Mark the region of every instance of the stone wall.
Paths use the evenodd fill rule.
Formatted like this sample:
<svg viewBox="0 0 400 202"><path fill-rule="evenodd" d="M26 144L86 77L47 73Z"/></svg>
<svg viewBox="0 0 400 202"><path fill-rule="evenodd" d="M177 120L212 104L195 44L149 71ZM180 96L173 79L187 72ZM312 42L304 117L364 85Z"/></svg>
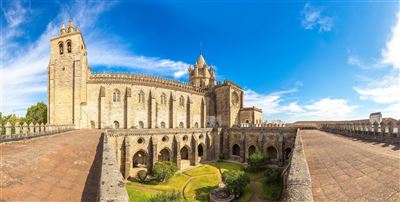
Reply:
<svg viewBox="0 0 400 202"><path fill-rule="evenodd" d="M298 130L295 142L295 144L291 159L290 165L287 178L285 182L286 186L284 192L283 201L313 201L313 198L311 186L311 177L309 172L308 165L306 160L302 143L301 135L301 131Z"/></svg>
<svg viewBox="0 0 400 202"><path fill-rule="evenodd" d="M194 166L201 162L212 160L216 158L215 154L218 153L219 143L219 136L218 134L220 130L211 128L197 128L186 129L176 128L174 129L149 129L107 130L107 134L115 152L116 159L118 163L119 169L126 179L130 177L135 177L138 170L146 170L151 171L153 164L159 161L166 160L175 162L179 168L189 166Z"/></svg>
<svg viewBox="0 0 400 202"><path fill-rule="evenodd" d="M248 159L252 152L261 151L268 154L273 162L278 163L282 165L288 161L288 157L293 147L296 134L296 128L277 128L255 127L245 127L243 128L227 128L222 131L222 141L223 145L222 149L225 159L238 161L246 164Z"/></svg>
<svg viewBox="0 0 400 202"><path fill-rule="evenodd" d="M110 201L127 202L129 201L128 193L125 187L124 180L118 168L118 165L116 161L114 150L111 144L108 140L107 135L103 135L103 148L100 180L99 189L99 193L97 201L106 202Z"/></svg>

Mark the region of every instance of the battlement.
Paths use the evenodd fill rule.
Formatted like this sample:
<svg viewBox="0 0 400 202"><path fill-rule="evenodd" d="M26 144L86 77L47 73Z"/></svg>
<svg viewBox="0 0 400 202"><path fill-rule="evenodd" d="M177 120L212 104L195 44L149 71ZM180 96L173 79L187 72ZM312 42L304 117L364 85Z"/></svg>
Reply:
<svg viewBox="0 0 400 202"><path fill-rule="evenodd" d="M235 83L229 80L224 80L216 83L218 84L215 86L217 88L218 87L230 85L235 87L239 89L241 89L241 87Z"/></svg>
<svg viewBox="0 0 400 202"><path fill-rule="evenodd" d="M88 83L119 83L138 84L150 86L153 86L169 88L186 91L193 93L202 94L206 93L206 90L196 86L192 86L187 83L172 79L168 79L150 75L140 74L122 73L113 73L115 74L107 73L92 73L89 78Z"/></svg>

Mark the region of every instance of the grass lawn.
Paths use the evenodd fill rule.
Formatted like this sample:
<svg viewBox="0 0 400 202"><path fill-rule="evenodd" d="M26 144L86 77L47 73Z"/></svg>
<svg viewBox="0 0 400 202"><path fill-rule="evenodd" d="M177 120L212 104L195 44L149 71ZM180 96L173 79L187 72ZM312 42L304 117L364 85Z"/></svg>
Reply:
<svg viewBox="0 0 400 202"><path fill-rule="evenodd" d="M166 182L159 183L155 181L148 182L147 184L143 184L139 182L128 182L128 184L127 185L132 187L133 186L142 187L155 190L162 191L179 191L180 187L182 187L186 181L190 178L190 176L183 174L176 174Z"/></svg>
<svg viewBox="0 0 400 202"><path fill-rule="evenodd" d="M129 197L130 202L139 202L148 201L149 199L157 194L157 192L148 192L140 190L133 189L127 188L127 190Z"/></svg>
<svg viewBox="0 0 400 202"><path fill-rule="evenodd" d="M197 176L202 175L215 174L213 173L218 174L218 171L216 167L209 165L205 164L207 165L205 165L195 168L189 170L184 172L183 173L190 176Z"/></svg>
<svg viewBox="0 0 400 202"><path fill-rule="evenodd" d="M218 185L220 182L220 178L219 174L215 174L204 177L198 177L191 180L186 187L184 191L185 198L189 201L207 201L208 199L208 195L211 190L218 187Z"/></svg>
<svg viewBox="0 0 400 202"><path fill-rule="evenodd" d="M260 197L263 199L271 201L276 201L280 199L281 193L283 188L283 184L280 180L278 183L272 184L268 184L264 183L265 178L262 178L258 180L257 179L256 184L257 187L260 191Z"/></svg>
<svg viewBox="0 0 400 202"><path fill-rule="evenodd" d="M137 182L128 182L126 187L129 195L130 201L135 201L145 202L160 192L166 192L179 191L180 189L190 177L194 177L187 185L183 192L188 201L207 201L209 192L213 189L217 187L221 179L218 169L218 165L220 167L222 172L229 170L243 170L244 168L241 164L226 162L214 162L191 169L179 174L176 174L166 182L161 183L154 181L149 181L144 184ZM245 189L243 196L238 200L244 202L249 201L252 195L252 191L249 184ZM250 177L254 179L260 175L259 173L250 173Z"/></svg>

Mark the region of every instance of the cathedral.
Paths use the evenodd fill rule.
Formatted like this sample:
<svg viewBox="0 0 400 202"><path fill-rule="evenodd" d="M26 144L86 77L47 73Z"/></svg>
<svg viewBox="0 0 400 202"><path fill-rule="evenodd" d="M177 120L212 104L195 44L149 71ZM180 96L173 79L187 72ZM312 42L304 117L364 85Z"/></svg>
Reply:
<svg viewBox="0 0 400 202"><path fill-rule="evenodd" d="M243 89L228 79L218 83L213 66L209 66L201 52L195 64L188 67L189 82L185 83L175 80L139 74L95 73L91 72L87 56L87 50L83 35L78 26L73 26L71 19L67 26L62 25L59 35L51 39L51 55L48 67L48 119L50 124L61 125L74 125L76 129L85 128L115 128L128 129L135 128L139 129L166 128L195 128L232 127L241 123L256 124L262 122L262 111L255 107L243 107Z"/></svg>
<svg viewBox="0 0 400 202"><path fill-rule="evenodd" d="M80 29L69 21L67 27L62 25L59 35L51 39L51 54L48 70L48 120L51 125L73 125L76 129L89 128L105 129L105 137L114 150L119 169L125 179L136 175L138 171L143 169L151 171L154 164L159 161L174 161L179 168L199 165L198 163L222 158L245 163L251 154L257 151L262 151L268 153L272 160L282 164L288 161L288 154L293 146L296 129L270 128L265 128L262 123L262 110L255 107L243 107L244 93L241 87L228 80L218 82L213 66L208 65L202 53L188 69L189 82L185 83L175 80L146 75L132 74L102 73L93 73L90 68L87 56L87 49Z"/></svg>

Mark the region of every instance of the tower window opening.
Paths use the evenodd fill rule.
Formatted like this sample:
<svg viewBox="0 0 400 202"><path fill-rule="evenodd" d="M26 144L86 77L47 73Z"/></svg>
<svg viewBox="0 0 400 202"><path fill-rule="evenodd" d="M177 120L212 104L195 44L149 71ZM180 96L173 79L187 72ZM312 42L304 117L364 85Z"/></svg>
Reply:
<svg viewBox="0 0 400 202"><path fill-rule="evenodd" d="M61 56L63 53L63 43L60 43L59 46L59 52Z"/></svg>
<svg viewBox="0 0 400 202"><path fill-rule="evenodd" d="M68 53L71 53L72 51L71 43L69 40L67 43L67 49Z"/></svg>

